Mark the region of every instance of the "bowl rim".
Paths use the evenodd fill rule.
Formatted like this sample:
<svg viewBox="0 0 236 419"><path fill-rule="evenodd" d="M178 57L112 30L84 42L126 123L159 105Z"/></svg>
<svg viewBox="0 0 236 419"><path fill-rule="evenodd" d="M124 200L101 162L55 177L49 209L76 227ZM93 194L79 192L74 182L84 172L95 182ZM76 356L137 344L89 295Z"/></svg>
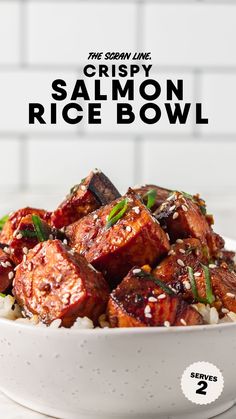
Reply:
<svg viewBox="0 0 236 419"><path fill-rule="evenodd" d="M76 328L72 329L70 328L50 327L39 326L27 323L23 323L8 319L0 318L0 326L9 326L9 328L13 328L24 331L33 331L37 330L36 333L49 334L76 335L82 335L84 334L94 336L100 335L105 336L123 335L127 335L160 334L189 334L210 331L208 332L217 331L222 331L225 329L236 329L236 322L221 323L215 324L208 324L189 326L152 327L144 327L104 328L84 329Z"/></svg>

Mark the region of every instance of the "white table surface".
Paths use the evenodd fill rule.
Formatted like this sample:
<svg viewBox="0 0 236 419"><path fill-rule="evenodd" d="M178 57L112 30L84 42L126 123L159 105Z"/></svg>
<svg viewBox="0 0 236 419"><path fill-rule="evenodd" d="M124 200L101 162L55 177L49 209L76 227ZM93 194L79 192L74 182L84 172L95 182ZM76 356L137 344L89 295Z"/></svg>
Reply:
<svg viewBox="0 0 236 419"><path fill-rule="evenodd" d="M25 408L17 404L9 399L4 395L0 392L0 400L1 412L0 417L6 419L53 419L52 417L46 416L41 414ZM219 415L214 419L235 419L236 417L236 406L234 406L234 407L221 415Z"/></svg>

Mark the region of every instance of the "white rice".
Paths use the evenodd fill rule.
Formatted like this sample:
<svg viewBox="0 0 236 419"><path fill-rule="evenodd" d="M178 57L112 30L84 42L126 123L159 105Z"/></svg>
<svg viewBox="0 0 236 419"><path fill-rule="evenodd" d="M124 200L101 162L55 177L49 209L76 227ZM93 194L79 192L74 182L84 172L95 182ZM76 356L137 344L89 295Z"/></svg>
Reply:
<svg viewBox="0 0 236 419"><path fill-rule="evenodd" d="M202 315L205 324L218 324L223 323L236 322L236 313L229 311L221 318L219 318L219 316L218 312L215 307L210 307L210 305L208 304L199 303L191 305ZM223 313L226 311L224 310L221 312Z"/></svg>
<svg viewBox="0 0 236 419"><path fill-rule="evenodd" d="M23 318L21 310L19 306L15 301L15 297L8 295L4 297L0 297L0 318L4 318L10 320L14 320L18 322L30 325L34 325L38 327L48 327L44 323L40 322L37 315L35 315L30 318ZM92 320L87 317L78 317L75 322L71 328L74 329L93 329L94 327ZM55 319L50 325L49 327L54 328L59 328L61 325L61 319Z"/></svg>
<svg viewBox="0 0 236 419"><path fill-rule="evenodd" d="M0 318L3 318L16 321L22 323L32 325L39 327L47 327L44 323L40 322L37 315L35 315L30 318L23 318L21 310L19 306L15 301L15 297L8 295L4 297L0 297ZM210 307L209 304L198 303L192 305L202 316L205 324L218 324L223 323L236 322L236 313L227 310L223 308L221 313L225 315L220 319L219 314L215 307ZM87 317L78 317L70 329L94 329L94 325L92 320ZM99 328L109 328L110 326L105 314L102 314L99 318L98 322L99 324ZM50 325L49 327L54 328L59 328L61 325L61 319L55 319Z"/></svg>

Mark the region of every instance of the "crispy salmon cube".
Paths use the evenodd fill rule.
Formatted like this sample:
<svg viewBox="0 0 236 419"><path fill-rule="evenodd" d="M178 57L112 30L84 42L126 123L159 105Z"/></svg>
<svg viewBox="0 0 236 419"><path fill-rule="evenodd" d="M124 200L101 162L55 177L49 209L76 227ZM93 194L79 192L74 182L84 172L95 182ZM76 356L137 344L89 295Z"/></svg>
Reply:
<svg viewBox="0 0 236 419"><path fill-rule="evenodd" d="M228 269L231 271L236 271L235 255L236 255L234 251L229 251L225 249L221 249L216 255L216 257L214 263L216 263L216 265L223 268Z"/></svg>
<svg viewBox="0 0 236 419"><path fill-rule="evenodd" d="M63 244L58 240L49 240L38 244L34 249L30 250L26 257L26 260L19 265L16 272L13 291L18 303L29 317L36 314L42 322L49 324L56 319L61 319L64 327L70 327L77 318L87 316L96 323L99 317L105 310L109 295L109 290L108 285L102 275L89 265L84 257L71 251L69 247Z"/></svg>
<svg viewBox="0 0 236 419"><path fill-rule="evenodd" d="M11 286L14 276L14 266L15 266L12 261L6 253L1 249L0 250L0 291L1 293L5 293Z"/></svg>
<svg viewBox="0 0 236 419"><path fill-rule="evenodd" d="M232 272L227 269L217 267L209 268L211 286L213 295L214 295L215 299L213 303L217 308L221 308L226 309L230 311L236 312L236 276L235 272ZM178 281L171 282L172 288L178 290L178 292L182 294L183 298L190 302L197 301L196 297L190 284L191 282L189 277L189 273L179 277ZM206 277L202 266L200 264L197 269L194 269L194 278L196 286L197 294L200 299L206 300L207 296L206 291ZM215 266L210 264L209 266Z"/></svg>
<svg viewBox="0 0 236 419"><path fill-rule="evenodd" d="M171 192L170 190L157 186L158 185L146 184L148 185L138 186L134 187L133 189L137 195L139 195L146 205L147 205L148 201L148 196L152 195L152 203L151 208L150 206L151 211L155 211L166 199L170 196Z"/></svg>
<svg viewBox="0 0 236 419"><path fill-rule="evenodd" d="M40 229L42 234L42 238L38 237L36 227L33 221L32 215L27 215L21 219L16 230L15 231L12 239L9 245L9 250L11 257L15 264L19 264L22 260L23 256L27 254L29 250L36 246L40 241L48 240L49 238L53 239L57 238L61 240L65 239L65 235L60 231L54 228L49 226L46 222L42 220L37 215L37 220L40 225Z"/></svg>
<svg viewBox="0 0 236 419"><path fill-rule="evenodd" d="M9 217L2 230L0 234L0 242L2 243L9 244L13 237L13 234L16 230L22 218L26 216L26 215L33 214L37 215L43 220L50 223L50 219L51 213L47 211L40 209L39 209L27 207L18 210L9 215Z"/></svg>
<svg viewBox="0 0 236 419"><path fill-rule="evenodd" d="M176 243L172 245L167 257L161 261L159 265L152 272L154 276L160 279L165 282L168 282L176 279L187 272L187 267L197 268L200 262L204 263L209 260L208 250L207 246L203 246L200 240L193 238L186 239L178 239Z"/></svg>
<svg viewBox="0 0 236 419"><path fill-rule="evenodd" d="M128 272L136 263L140 266L147 264L153 266L163 256L169 251L169 242L165 233L150 212L135 194L128 194L127 196L115 201L108 205L101 208L66 228L66 236L68 237L70 245L79 253L84 255L89 262L97 269L102 272L112 286L116 285ZM126 210L119 220L109 227L108 217L115 208L125 202L126 204Z"/></svg>
<svg viewBox="0 0 236 419"><path fill-rule="evenodd" d="M220 236L214 233L205 215L202 212L201 207L193 198L189 198L181 192L174 192L158 209L155 213L155 215L163 227L168 233L172 243L179 239L193 237L201 240L201 242L209 247L211 254L215 254L218 250L224 246L224 241Z"/></svg>
<svg viewBox="0 0 236 419"><path fill-rule="evenodd" d="M200 314L178 296L173 293L169 294L154 282L149 275L140 269L134 267L111 294L109 300L107 310L107 314L111 327L136 327L159 326L174 326L202 324L203 320ZM139 276L143 274L145 276Z"/></svg>
<svg viewBox="0 0 236 419"><path fill-rule="evenodd" d="M66 198L52 214L52 223L55 227L60 228L69 225L103 205L107 204L121 196L118 191L108 178L100 171L94 171L89 174L87 178L83 179L79 185L75 185L71 190L70 194Z"/></svg>

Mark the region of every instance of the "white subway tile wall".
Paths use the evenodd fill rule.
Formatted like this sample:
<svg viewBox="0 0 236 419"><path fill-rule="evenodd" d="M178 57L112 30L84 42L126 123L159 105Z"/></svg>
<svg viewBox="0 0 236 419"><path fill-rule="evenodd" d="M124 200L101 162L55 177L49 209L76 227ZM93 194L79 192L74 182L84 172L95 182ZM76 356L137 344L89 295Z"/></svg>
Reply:
<svg viewBox="0 0 236 419"><path fill-rule="evenodd" d="M5 64L16 64L19 62L20 50L20 41L19 37L20 25L20 5L19 1L10 1L6 0L0 2L0 58L0 65Z"/></svg>
<svg viewBox="0 0 236 419"><path fill-rule="evenodd" d="M236 86L236 0L230 0L100 0L94 1L66 0L0 0L0 140L1 154L0 177L1 213L26 205L32 205L51 208L57 205L72 185L86 175L90 168L99 167L105 171L123 192L129 185L145 182L156 183L193 192L198 191L207 199L209 211L215 214L216 228L222 234L236 238L236 187L235 165L236 151L236 117L235 108ZM68 82L68 96L72 90L74 81L82 76L82 69L90 51L150 51L152 55L152 77L158 79L162 87L162 95L157 104L165 99L165 84L167 79L184 79L184 101L203 103L203 112L209 119L209 124L201 126L194 123L194 111L191 111L189 122L185 125L168 125L162 106L163 118L154 126L142 125L138 119L138 110L142 102L138 99L134 106L137 119L133 125L122 127L116 125L114 104L103 103L103 125L88 126L86 122L87 114L86 109L83 121L77 126L70 126L60 121L57 125L28 125L28 102L44 102L46 107L46 119L49 120L51 84L54 79L61 78ZM102 80L102 88L109 94L111 78ZM58 106L59 120L62 105ZM141 76L136 78L137 84L142 80Z"/></svg>

